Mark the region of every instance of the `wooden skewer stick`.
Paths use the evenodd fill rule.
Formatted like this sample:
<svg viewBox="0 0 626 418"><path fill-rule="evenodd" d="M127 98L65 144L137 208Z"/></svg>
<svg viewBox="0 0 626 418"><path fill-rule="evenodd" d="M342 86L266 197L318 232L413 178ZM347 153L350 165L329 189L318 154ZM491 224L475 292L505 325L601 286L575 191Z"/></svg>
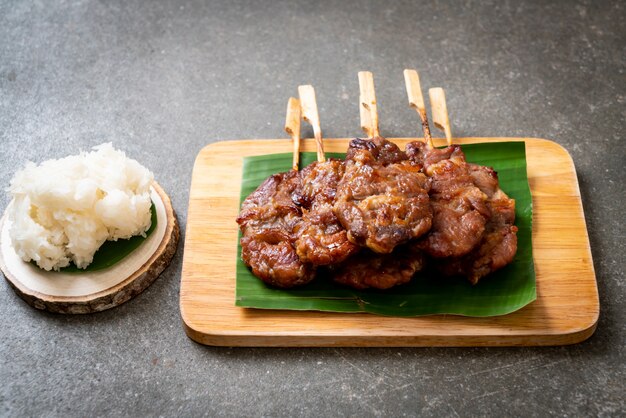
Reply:
<svg viewBox="0 0 626 418"><path fill-rule="evenodd" d="M405 69L404 72L405 83L410 106L416 110L420 117L426 142L430 148L434 148L431 135L425 106L418 73L415 70Z"/></svg>
<svg viewBox="0 0 626 418"><path fill-rule="evenodd" d="M361 96L359 100L360 124L363 131L368 138L372 138L373 136L370 112L363 104L363 99Z"/></svg>
<svg viewBox="0 0 626 418"><path fill-rule="evenodd" d="M360 71L358 75L360 91L360 107L364 107L368 112L366 112L360 109L361 123L362 128L370 138L379 136L379 125L377 109L377 105L374 86L373 76L371 72L367 71Z"/></svg>
<svg viewBox="0 0 626 418"><path fill-rule="evenodd" d="M291 136L293 143L293 158L292 169L297 172L299 165L300 133L301 119L301 109L300 100L293 97L291 97L288 102L285 126L285 131Z"/></svg>
<svg viewBox="0 0 626 418"><path fill-rule="evenodd" d="M429 95L430 99L433 122L436 127L444 132L445 134L448 146L452 145L452 136L444 90L439 87L429 89Z"/></svg>
<svg viewBox="0 0 626 418"><path fill-rule="evenodd" d="M323 162L326 160L323 146L322 135L315 93L313 86L309 85L300 85L298 88L302 111L302 116L305 121L312 125L317 148L317 158L318 162Z"/></svg>

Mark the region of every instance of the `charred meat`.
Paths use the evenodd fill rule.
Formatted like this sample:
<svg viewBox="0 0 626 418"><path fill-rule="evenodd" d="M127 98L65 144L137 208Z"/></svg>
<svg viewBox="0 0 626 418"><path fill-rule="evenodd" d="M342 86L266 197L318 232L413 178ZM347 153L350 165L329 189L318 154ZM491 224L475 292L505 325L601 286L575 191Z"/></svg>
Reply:
<svg viewBox="0 0 626 418"><path fill-rule="evenodd" d="M372 156L374 160L383 165L387 165L408 160L407 156L396 144L381 137L377 137L370 139L355 138L350 143L346 155L346 160L349 161L354 160L358 151L368 151Z"/></svg>
<svg viewBox="0 0 626 418"><path fill-rule="evenodd" d="M311 281L315 275L315 268L311 264L301 261L295 249L296 234L295 229L302 219L301 210L293 201L292 196L300 186L300 178L297 171L290 171L273 175L268 178L251 194L244 201L237 221L242 233L241 244L243 262L252 269L253 274L268 284L278 287L286 288L305 284Z"/></svg>
<svg viewBox="0 0 626 418"><path fill-rule="evenodd" d="M470 164L471 175L475 183L488 197L487 203L491 214L490 218L486 225L486 230L479 245L468 255L443 262L438 265L439 270L448 275L465 275L471 283L475 284L483 277L505 266L513 261L517 250L517 228L514 224L515 218L515 200L511 199L500 189L497 174L494 170L488 167Z"/></svg>
<svg viewBox="0 0 626 418"><path fill-rule="evenodd" d="M490 216L490 211L487 203L488 197L481 189L474 184L474 180L471 174L470 165L466 162L464 154L459 145L453 145L442 149L432 148L421 142L414 142L407 145L407 154L414 162L423 165L425 174L432 180L430 192L430 203L433 213L433 220L432 227L429 233L421 242L422 249L429 255L436 258L459 257L469 253L479 244L485 231L485 226Z"/></svg>
<svg viewBox="0 0 626 418"><path fill-rule="evenodd" d="M302 221L297 224L294 231L297 237L295 244L297 253L302 261L316 265L327 265L339 263L358 251L359 247L348 240L347 233L333 212L333 207L337 185L343 176L344 172L344 162L337 159L330 159L324 162L314 162L300 172L301 186L294 199L302 208Z"/></svg>
<svg viewBox="0 0 626 418"><path fill-rule="evenodd" d="M414 243L397 246L392 254L378 254L366 249L332 269L333 280L337 283L360 290L371 288L376 289L388 289L394 286L405 284L409 282L415 274L423 268L425 261L423 253Z"/></svg>
<svg viewBox="0 0 626 418"><path fill-rule="evenodd" d="M420 166L409 161L395 145L380 137L362 146L363 140L353 140L345 164L345 172L337 187L334 209L335 214L347 232L348 239L357 245L365 246L378 253L389 253L398 245L405 243L426 233L431 227L432 216L428 196L429 182L425 175L421 173Z"/></svg>

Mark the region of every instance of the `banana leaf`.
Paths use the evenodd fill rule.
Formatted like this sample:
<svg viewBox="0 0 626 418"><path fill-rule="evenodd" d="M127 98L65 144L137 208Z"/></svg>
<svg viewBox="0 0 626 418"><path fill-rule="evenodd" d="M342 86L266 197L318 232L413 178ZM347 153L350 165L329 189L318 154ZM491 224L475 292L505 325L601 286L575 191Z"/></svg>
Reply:
<svg viewBox="0 0 626 418"><path fill-rule="evenodd" d="M271 309L308 310L343 312L363 312L393 316L416 316L434 314L450 314L480 317L503 315L517 310L536 299L535 274L532 251L532 202L526 169L525 142L502 142L464 145L463 149L469 162L493 167L498 173L501 187L508 195L516 200L516 225L518 229L518 249L514 262L482 279L474 287L463 277L444 278L432 272L419 272L410 283L383 291L375 290L361 291L339 286L322 274L306 286L285 290L270 287L254 276L241 260L241 248L238 243L238 255L236 273L236 305L241 307ZM292 154L275 154L244 158L241 202L265 179L272 174L290 170ZM315 153L303 153L301 157L302 167L315 160ZM343 153L328 156L343 157Z"/></svg>
<svg viewBox="0 0 626 418"><path fill-rule="evenodd" d="M152 233L156 229L157 223L157 218L156 207L152 201L151 208L151 227L145 232L145 237L140 235L134 236L128 239L120 239L116 241L106 241L97 251L94 255L92 263L84 269L78 268L73 262L66 267L60 269L60 272L67 273L74 273L78 274L86 272L91 272L109 268L126 257L142 244Z"/></svg>

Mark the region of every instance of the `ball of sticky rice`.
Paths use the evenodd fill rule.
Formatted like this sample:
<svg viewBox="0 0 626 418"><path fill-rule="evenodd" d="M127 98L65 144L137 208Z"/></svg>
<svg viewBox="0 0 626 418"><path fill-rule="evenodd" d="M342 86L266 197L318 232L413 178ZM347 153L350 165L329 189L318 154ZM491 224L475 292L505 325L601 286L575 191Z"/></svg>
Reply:
<svg viewBox="0 0 626 418"><path fill-rule="evenodd" d="M105 241L131 238L135 235L144 235L151 225L151 211L150 186L153 180L153 174L135 160L126 157L124 153L113 148L110 142L94 147L93 151L56 160L49 160L37 165L29 163L13 177L8 190L14 200L8 214L11 225L9 231L11 242L17 254L25 261L34 261L41 268L47 270L58 270L69 265L73 261L78 268L85 268L92 262L94 254Z"/></svg>

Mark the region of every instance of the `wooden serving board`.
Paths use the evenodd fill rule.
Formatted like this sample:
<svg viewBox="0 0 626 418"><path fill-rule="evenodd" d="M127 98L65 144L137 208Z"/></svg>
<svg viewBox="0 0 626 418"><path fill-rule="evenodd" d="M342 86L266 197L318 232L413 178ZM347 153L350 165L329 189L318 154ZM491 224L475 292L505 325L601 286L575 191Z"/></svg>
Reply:
<svg viewBox="0 0 626 418"><path fill-rule="evenodd" d="M537 300L524 308L506 316L479 318L445 315L437 315L409 318L387 317L361 313L354 314L302 311L249 309L235 306L235 278L238 229L235 220L238 213L243 156L291 152L290 140L250 140L219 142L205 147L197 157L193 171L183 263L180 306L185 329L189 337L202 344L226 346L509 346L573 344L584 340L594 333L599 313L599 297L577 179L572 159L564 148L551 141L540 139L508 138L461 138L454 141L461 144L523 140L526 144L528 177L533 201L533 246L537 285ZM325 139L325 147L327 152L343 152L347 147L349 139ZM314 140L303 140L302 151L315 151ZM416 138L390 139L402 147ZM436 140L437 145L443 145L443 140Z"/></svg>

